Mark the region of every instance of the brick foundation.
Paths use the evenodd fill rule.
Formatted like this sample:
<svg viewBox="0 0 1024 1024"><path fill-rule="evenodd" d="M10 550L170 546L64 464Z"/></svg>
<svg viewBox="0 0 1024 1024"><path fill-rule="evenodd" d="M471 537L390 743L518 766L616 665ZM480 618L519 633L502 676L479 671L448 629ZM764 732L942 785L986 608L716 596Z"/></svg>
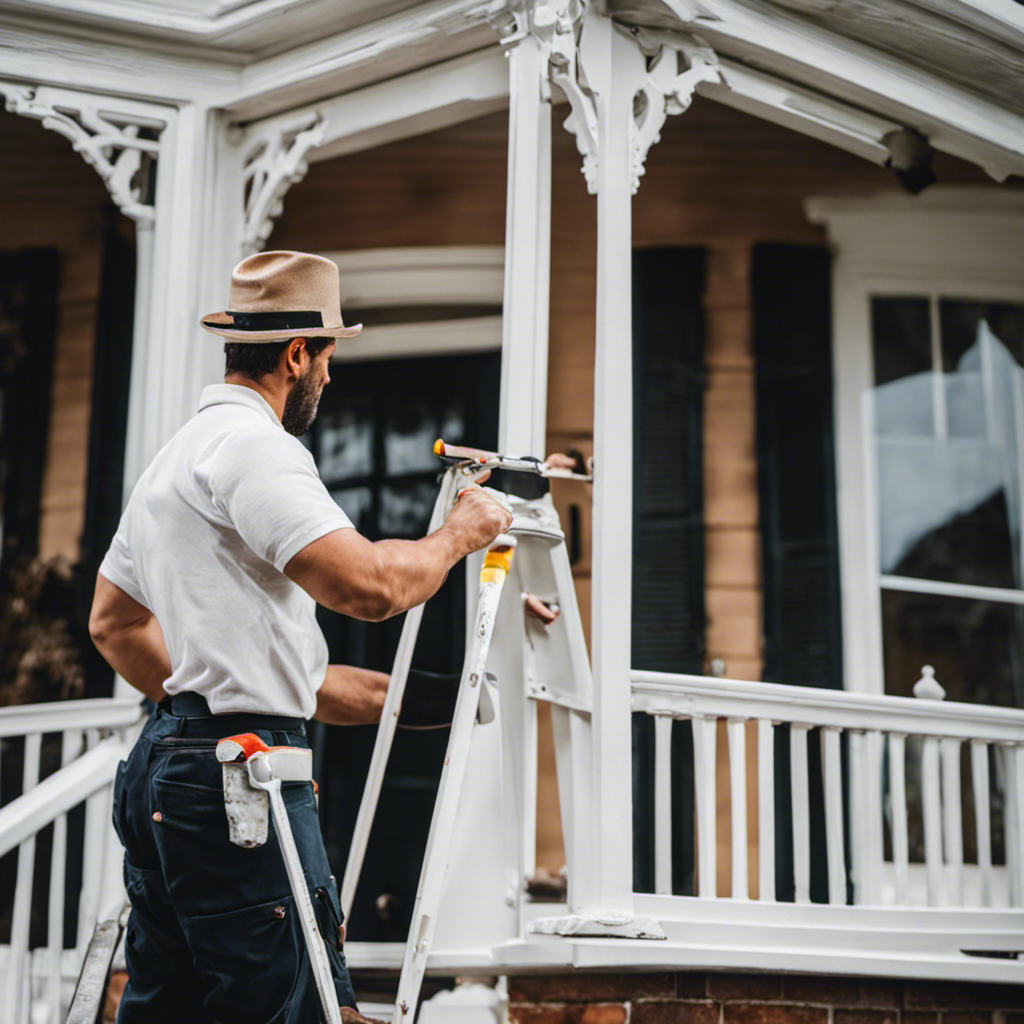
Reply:
<svg viewBox="0 0 1024 1024"><path fill-rule="evenodd" d="M1024 985L899 980L828 976L680 972L676 973L543 975L509 978L509 1024L1024 1024Z"/></svg>

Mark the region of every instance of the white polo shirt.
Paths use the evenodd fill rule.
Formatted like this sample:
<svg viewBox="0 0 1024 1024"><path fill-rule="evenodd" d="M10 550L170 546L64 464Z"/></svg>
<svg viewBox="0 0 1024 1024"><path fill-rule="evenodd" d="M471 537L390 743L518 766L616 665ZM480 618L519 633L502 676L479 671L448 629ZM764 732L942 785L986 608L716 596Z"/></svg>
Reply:
<svg viewBox="0 0 1024 1024"><path fill-rule="evenodd" d="M159 453L135 486L99 573L153 612L162 629L173 670L164 687L170 695L192 690L203 695L214 713L251 712L312 718L328 661L327 645L315 618L315 601L282 572L286 564L302 548L326 534L354 525L325 490L310 452L286 431L270 405L252 388L221 383L204 389L198 412Z"/></svg>

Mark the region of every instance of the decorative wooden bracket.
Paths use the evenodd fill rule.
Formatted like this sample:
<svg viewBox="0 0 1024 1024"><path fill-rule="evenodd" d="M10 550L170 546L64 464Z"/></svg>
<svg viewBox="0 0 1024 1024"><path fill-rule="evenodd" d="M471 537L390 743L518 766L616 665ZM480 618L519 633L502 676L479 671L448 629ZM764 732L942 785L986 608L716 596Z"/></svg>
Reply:
<svg viewBox="0 0 1024 1024"><path fill-rule="evenodd" d="M160 134L165 123L140 114L115 99L37 85L0 81L0 91L8 111L40 120L43 127L55 131L69 139L75 151L100 174L114 201L124 214L143 224L152 224L155 216L152 196L155 167L160 153Z"/></svg>
<svg viewBox="0 0 1024 1024"><path fill-rule="evenodd" d="M259 251L271 233L274 219L282 212L284 195L291 186L304 178L309 168L304 157L324 140L324 123L319 113L314 111L289 124L275 121L271 128L262 130L256 125L245 131L241 137L245 149L243 177L244 191L244 219L242 245L244 256Z"/></svg>
<svg viewBox="0 0 1024 1024"><path fill-rule="evenodd" d="M615 26L632 34L646 62L646 76L634 99L634 116L630 128L632 192L636 194L650 147L660 139L660 132L667 115L681 113L688 109L697 85L705 81L722 82L717 56L703 40L673 32ZM548 79L542 83L543 96L550 101L550 85L556 85L568 99L572 112L563 125L576 137L589 193L597 191L597 158L598 124L595 95L587 81L584 37L587 19L598 15L582 0L551 0L548 4L536 7L532 16L532 31L542 43L548 61Z"/></svg>

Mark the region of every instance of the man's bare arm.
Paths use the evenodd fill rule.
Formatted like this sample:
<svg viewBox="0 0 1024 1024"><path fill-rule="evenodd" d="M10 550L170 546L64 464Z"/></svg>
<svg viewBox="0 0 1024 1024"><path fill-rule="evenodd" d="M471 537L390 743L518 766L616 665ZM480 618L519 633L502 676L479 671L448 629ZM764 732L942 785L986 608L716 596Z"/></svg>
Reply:
<svg viewBox="0 0 1024 1024"><path fill-rule="evenodd" d="M439 589L451 567L466 555L487 545L511 525L511 515L477 486L464 491L443 527L419 541L387 540L372 543L353 529L337 530L307 545L288 562L283 572L326 608L361 619L377 622L423 603Z"/></svg>
<svg viewBox="0 0 1024 1024"><path fill-rule="evenodd" d="M90 634L98 650L112 667L133 686L157 703L166 696L162 683L173 673L160 625L150 610L136 601L98 572L89 622Z"/></svg>
<svg viewBox="0 0 1024 1024"><path fill-rule="evenodd" d="M389 682L389 674L345 665L328 665L324 682L317 694L317 706L313 717L328 724L339 725L373 724L380 721Z"/></svg>

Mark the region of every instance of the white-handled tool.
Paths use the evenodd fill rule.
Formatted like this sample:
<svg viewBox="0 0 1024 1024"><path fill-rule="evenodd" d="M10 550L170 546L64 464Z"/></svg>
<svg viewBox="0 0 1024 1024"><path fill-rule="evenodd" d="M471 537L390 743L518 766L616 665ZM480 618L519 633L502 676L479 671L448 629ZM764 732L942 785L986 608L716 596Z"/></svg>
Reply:
<svg viewBox="0 0 1024 1024"><path fill-rule="evenodd" d="M469 649L465 661L426 848L428 853L423 862L396 1001L395 1024L412 1024L436 924L451 846L458 803L468 759L471 735L477 715L481 691L485 684L485 668L502 588L510 568L516 540L509 536L500 536L490 546L481 569L476 620Z"/></svg>
<svg viewBox="0 0 1024 1024"><path fill-rule="evenodd" d="M336 989L324 940L319 929L281 790L282 781L312 782L312 757L310 749L293 747L269 747L256 734L246 733L222 739L216 747L217 758L223 765L225 802L231 841L245 847L263 845L268 837L267 803L272 814L296 908L298 912L318 991L328 1024L342 1024Z"/></svg>

